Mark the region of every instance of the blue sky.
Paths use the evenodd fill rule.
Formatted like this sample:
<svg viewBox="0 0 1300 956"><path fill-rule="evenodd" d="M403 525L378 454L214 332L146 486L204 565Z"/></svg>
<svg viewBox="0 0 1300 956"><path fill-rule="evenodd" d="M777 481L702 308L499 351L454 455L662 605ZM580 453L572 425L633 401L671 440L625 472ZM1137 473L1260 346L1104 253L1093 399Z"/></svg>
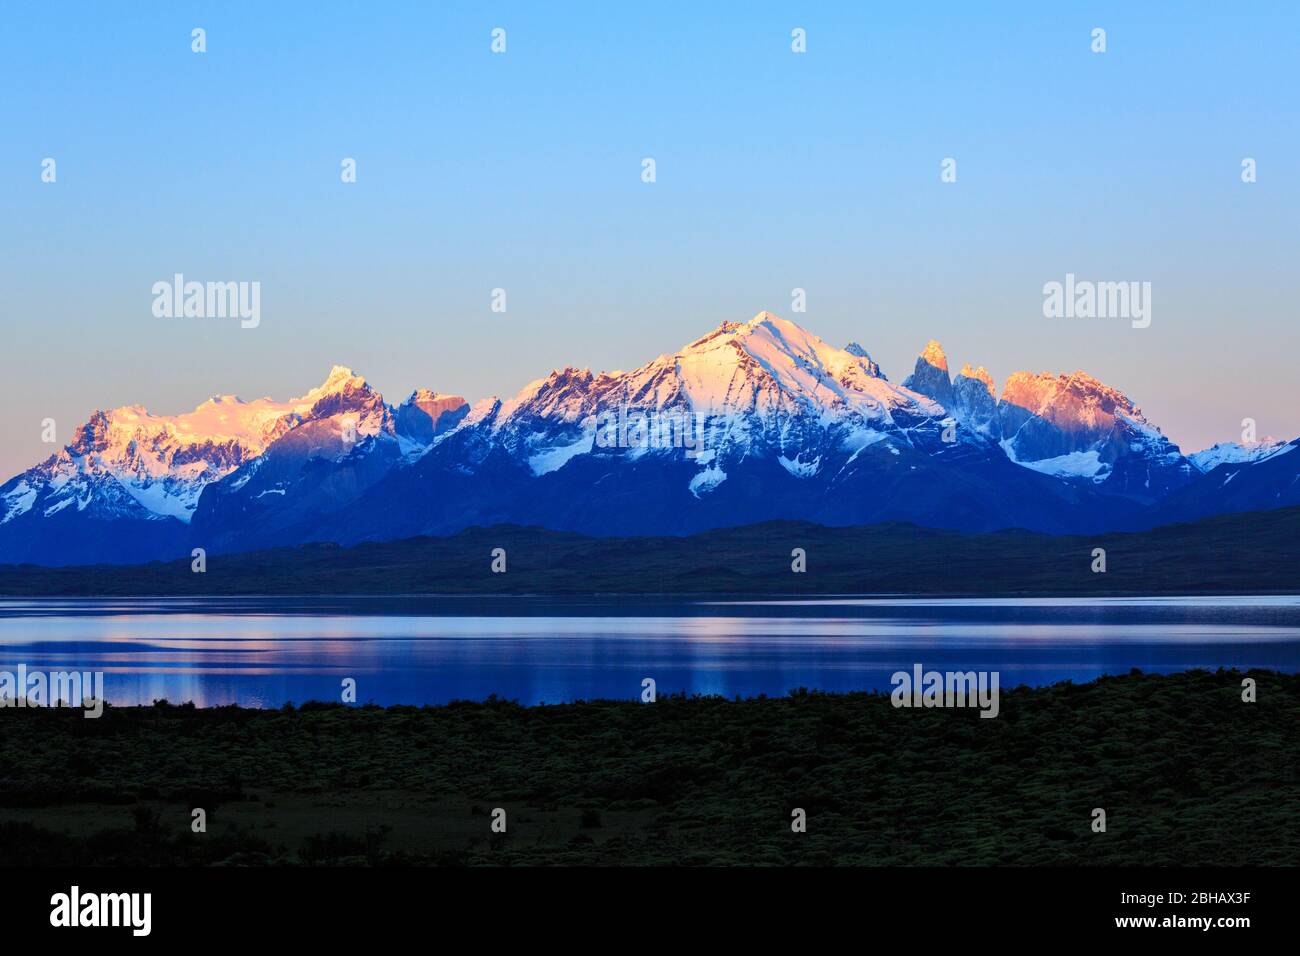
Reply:
<svg viewBox="0 0 1300 956"><path fill-rule="evenodd" d="M1049 3L423 4L182 3L10 5L0 31L0 256L4 264L0 469L5 477L45 456L40 420L55 417L62 442L94 409L138 402L164 414L189 409L213 393L285 397L320 382L334 362L355 367L394 401L419 385L476 397L510 393L555 367L631 368L718 325L768 308L839 344L857 340L899 381L929 337L941 340L953 365L985 364L999 384L1014 370L1086 371L1125 391L1187 451L1238 437L1244 416L1279 438L1300 435L1295 368L1300 240L1300 17L1294 4ZM179 271L191 279L260 281L263 319L256 330L228 321L154 318L150 287ZM1065 277L1152 282L1153 324L1042 317L1042 285ZM1257 159L1258 183L1240 182L1241 158ZM358 182L340 183L342 158L357 159ZM807 30L807 54L790 52L792 28ZM957 159L957 183L939 182L944 157ZM491 289L507 289L508 312L490 311ZM56 158L57 183L40 182L42 158ZM807 289L807 313L791 313L792 288ZM190 52L192 28L207 30L207 53ZM507 53L490 52L492 28L506 29ZM1107 52L1090 51L1092 28L1107 29ZM642 158L656 159L657 182L640 181Z"/></svg>

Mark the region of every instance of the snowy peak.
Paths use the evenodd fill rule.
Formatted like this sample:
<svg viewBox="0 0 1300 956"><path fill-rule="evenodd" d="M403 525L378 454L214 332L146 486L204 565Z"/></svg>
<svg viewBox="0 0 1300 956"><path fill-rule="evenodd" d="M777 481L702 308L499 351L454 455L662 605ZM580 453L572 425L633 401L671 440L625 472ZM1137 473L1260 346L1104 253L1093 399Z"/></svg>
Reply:
<svg viewBox="0 0 1300 956"><path fill-rule="evenodd" d="M291 402L309 419L319 419L351 411L362 413L377 411L383 404L382 396L371 388L364 378L354 373L350 368L337 365L332 368L324 383Z"/></svg>
<svg viewBox="0 0 1300 956"><path fill-rule="evenodd" d="M1042 472L1060 477L1087 479L1149 501L1189 482L1195 471L1178 450L1126 395L1080 370L1068 375L1061 374L1018 372L1008 377L998 409L1003 448L1013 461Z"/></svg>
<svg viewBox="0 0 1300 956"><path fill-rule="evenodd" d="M155 415L137 404L93 413L64 449L0 487L0 560L50 542L50 528L67 528L64 541L101 541L120 551L118 539L77 519L129 519L170 534L171 518L192 523L188 531L239 544L250 534L262 541L295 543L333 521L367 523L352 505L377 488L373 510L393 517L385 526L397 536L413 532L407 517L447 512L445 531L470 518L569 519L605 499L608 528L629 514L630 487L684 522L803 515L822 520L927 520L951 504L951 520L1019 521L1016 498L1042 495L1040 525L1064 528L1065 501L1089 501L1116 514L1157 502L1219 464L1270 461L1262 470L1295 479L1276 458L1300 444L1219 445L1186 459L1125 394L1080 371L1064 374L1017 372L1008 378L999 398L988 370L965 363L954 378L940 342L928 341L903 385L892 384L861 344L837 348L793 322L764 310L745 322L724 321L699 338L627 372L566 367L534 380L510 398L475 401L421 387L394 408L349 366L335 365L316 388L284 401L216 395L182 415ZM667 443L639 441L652 427ZM705 518L686 514L708 500Z"/></svg>
<svg viewBox="0 0 1300 956"><path fill-rule="evenodd" d="M203 487L261 453L270 443L298 422L293 405L265 399L246 403L232 396L217 396L198 406L194 411L170 416L153 414L138 404L93 413L64 449L20 476L30 494L24 496L25 510L38 509L49 517L70 507L104 517L124 516L148 519L172 517L188 521ZM0 520L6 522L19 516L10 509Z"/></svg>
<svg viewBox="0 0 1300 956"><path fill-rule="evenodd" d="M313 389L296 401L312 403L328 395L360 390L367 387L364 378L355 374L351 368L340 365L334 365L321 385Z"/></svg>
<svg viewBox="0 0 1300 956"><path fill-rule="evenodd" d="M25 511L37 509L50 516L69 507L103 517L190 520L204 487L253 462L290 433L324 429L332 435L355 435L354 440L392 429L387 408L365 380L344 366L334 366L322 384L299 397L280 402L267 397L247 402L234 395L215 395L189 412L173 415L155 415L139 404L94 412L64 449L19 477L26 492L20 497ZM10 499L5 499L8 508L0 517L2 523L18 517Z"/></svg>
<svg viewBox="0 0 1300 956"><path fill-rule="evenodd" d="M153 414L139 405L125 406L106 411L96 411L74 434L64 453L71 459L94 455L106 463L120 462L133 458L144 467L151 463L140 456L146 449L154 451L154 474L165 473L174 459L183 456L193 458L205 449L235 449L242 455L257 454L297 420L293 403L281 403L268 399L245 402L233 396L219 396L208 400L190 412L170 416Z"/></svg>
<svg viewBox="0 0 1300 956"><path fill-rule="evenodd" d="M77 428L70 443L65 450L69 454L82 455L105 449L109 443L109 434L111 423L108 412L96 410L85 423Z"/></svg>
<svg viewBox="0 0 1300 956"><path fill-rule="evenodd" d="M695 409L737 410L736 398L753 399L760 406L773 407L789 401L808 409L825 410L846 407L871 409L907 401L885 382L878 366L860 346L853 351L838 349L795 323L764 311L743 325L735 326L711 343L732 350L733 356L718 356L696 342L678 354L678 367L689 374L689 389ZM729 384L745 383L745 389L724 394L721 386L725 377Z"/></svg>
<svg viewBox="0 0 1300 956"><path fill-rule="evenodd" d="M267 459L278 462L274 472L293 471L312 459L323 458L336 460L373 448L368 439L378 439L391 446L397 439L395 416L380 394L361 377L345 366L334 366L323 384L291 402L300 413L297 423L267 447L257 461L252 462L230 480L237 484L247 481L250 474L259 472L266 480L270 473L264 468Z"/></svg>
<svg viewBox="0 0 1300 956"><path fill-rule="evenodd" d="M968 432L999 443L1009 460L1021 466L1060 478L1108 484L1106 489L1151 499L1189 481L1195 470L1125 394L1082 371L1065 374L1014 372L1008 379L998 400L992 377L984 367L965 364L954 380L949 379L947 356L939 343L932 339L921 352L912 375L904 381L904 387L934 400L962 424Z"/></svg>
<svg viewBox="0 0 1300 956"><path fill-rule="evenodd" d="M893 434L902 446L938 441L942 409L930 399L889 383L863 349L839 349L792 322L764 310L745 323L722 322L705 335L632 371L594 373L588 369L565 368L529 384L512 399L474 406L457 432L485 426L492 437L483 442L468 439L464 446L482 457L496 446L540 476L596 458L662 456L684 460L695 471L688 490L697 499L724 482L727 468L746 459L775 461L788 473L802 478L816 475L824 449L849 447L851 453ZM629 418L645 417L665 434L688 427L696 430L705 450L687 458L683 442L625 442Z"/></svg>
<svg viewBox="0 0 1300 956"><path fill-rule="evenodd" d="M746 323L723 322L707 334L630 372L594 374L590 369L565 368L526 386L512 399L501 404L496 422L544 419L573 423L621 405L646 410L676 409L711 416L792 414L799 411L821 416L853 409L878 415L885 407L913 401L881 378L878 366L867 357L833 347L796 324L768 312L761 312Z"/></svg>
<svg viewBox="0 0 1300 956"><path fill-rule="evenodd" d="M1283 449L1290 450L1296 445L1268 437L1256 441L1237 443L1220 443L1206 449L1190 454L1188 458L1199 471L1207 473L1222 464L1240 464L1257 462L1281 453Z"/></svg>
<svg viewBox="0 0 1300 956"><path fill-rule="evenodd" d="M874 361L866 350L858 343L854 341L845 346L844 351L855 357L863 359L870 374L876 377L884 379L885 377L878 364Z"/></svg>

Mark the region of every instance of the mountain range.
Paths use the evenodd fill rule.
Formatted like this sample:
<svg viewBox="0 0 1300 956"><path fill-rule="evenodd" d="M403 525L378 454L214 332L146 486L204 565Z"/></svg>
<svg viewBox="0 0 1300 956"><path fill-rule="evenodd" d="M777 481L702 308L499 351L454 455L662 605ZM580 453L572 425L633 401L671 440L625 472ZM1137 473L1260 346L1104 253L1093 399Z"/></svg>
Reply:
<svg viewBox="0 0 1300 956"><path fill-rule="evenodd" d="M763 311L746 323L724 322L701 338L630 371L555 370L510 397L476 401L421 388L395 406L348 368L336 365L318 388L286 401L216 396L185 415L160 416L136 405L93 413L58 453L0 485L0 563L72 564L132 563L183 556L198 546L215 555L315 542L345 544L449 533L494 524L530 525L597 536L680 535L777 519L844 527L894 521L965 532L1018 528L1057 535L1134 530L1226 513L1300 505L1300 456L1291 455L1298 442L1226 443L1186 456L1124 393L1079 370L1069 374L1015 372L998 391L985 368L966 365L953 377L940 343L929 341L901 385L890 381L861 345L834 346L790 321Z"/></svg>

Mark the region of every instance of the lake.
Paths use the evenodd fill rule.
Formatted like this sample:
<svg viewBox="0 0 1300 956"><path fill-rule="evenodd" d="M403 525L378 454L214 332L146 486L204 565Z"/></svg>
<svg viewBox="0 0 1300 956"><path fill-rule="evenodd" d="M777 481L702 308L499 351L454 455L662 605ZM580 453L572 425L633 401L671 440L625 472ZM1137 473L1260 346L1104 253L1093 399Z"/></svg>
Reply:
<svg viewBox="0 0 1300 956"><path fill-rule="evenodd" d="M222 599L0 600L0 671L103 671L106 699L121 706L161 700L276 708L287 701L339 700L343 678L356 679L358 702L423 704L497 696L527 704L599 698L638 698L643 677L653 677L660 695L680 691L731 696L782 695L797 687L834 691L890 689L890 674L921 664L928 670L999 671L1002 687L1091 680L1099 675L1225 667L1300 671L1300 597L1053 599L830 598L792 601L386 597L382 598Z"/></svg>

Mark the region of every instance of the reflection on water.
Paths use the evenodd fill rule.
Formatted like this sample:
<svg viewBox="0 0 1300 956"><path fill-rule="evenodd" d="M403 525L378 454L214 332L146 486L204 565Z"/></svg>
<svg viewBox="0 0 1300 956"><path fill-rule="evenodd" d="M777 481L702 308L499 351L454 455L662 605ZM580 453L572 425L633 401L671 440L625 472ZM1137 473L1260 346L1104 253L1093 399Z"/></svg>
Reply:
<svg viewBox="0 0 1300 956"><path fill-rule="evenodd" d="M338 700L343 677L356 678L360 702L421 704L498 696L526 703L639 696L642 677L654 677L659 691L748 696L805 687L834 691L889 688L890 674L918 663L939 670L1000 670L1002 686L1090 680L1102 674L1226 667L1300 670L1300 598L1024 599L845 598L810 601L707 601L478 598L0 601L0 669L104 671L107 697L114 704L139 704L162 698L211 705L279 706L286 701Z"/></svg>

